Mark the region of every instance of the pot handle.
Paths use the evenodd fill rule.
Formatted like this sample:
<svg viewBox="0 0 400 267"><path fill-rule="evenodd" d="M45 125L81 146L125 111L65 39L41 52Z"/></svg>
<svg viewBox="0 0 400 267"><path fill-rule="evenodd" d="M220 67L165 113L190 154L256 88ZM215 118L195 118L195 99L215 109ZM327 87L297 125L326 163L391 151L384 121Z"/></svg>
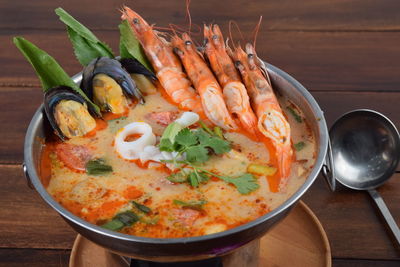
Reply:
<svg viewBox="0 0 400 267"><path fill-rule="evenodd" d="M22 166L25 177L27 182L27 186L31 189L35 189L34 188L29 175L27 169L27 168L25 163L22 163Z"/></svg>
<svg viewBox="0 0 400 267"><path fill-rule="evenodd" d="M322 167L322 173L327 183L332 191L335 191L336 185L335 173L334 169L332 151L331 145L330 138L328 138L328 145L327 154L325 158L325 161Z"/></svg>

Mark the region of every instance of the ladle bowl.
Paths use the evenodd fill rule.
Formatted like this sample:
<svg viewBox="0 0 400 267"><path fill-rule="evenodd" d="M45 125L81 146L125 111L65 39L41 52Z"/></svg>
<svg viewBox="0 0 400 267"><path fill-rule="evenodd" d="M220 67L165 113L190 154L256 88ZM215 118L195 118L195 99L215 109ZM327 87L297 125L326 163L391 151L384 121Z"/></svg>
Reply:
<svg viewBox="0 0 400 267"><path fill-rule="evenodd" d="M330 130L331 145L332 149L333 165L336 180L347 187L358 190L367 190L378 206L399 244L400 244L400 231L383 200L375 188L386 182L395 172L400 159L400 136L394 124L385 116L373 110L362 109L349 112L345 114L334 123Z"/></svg>

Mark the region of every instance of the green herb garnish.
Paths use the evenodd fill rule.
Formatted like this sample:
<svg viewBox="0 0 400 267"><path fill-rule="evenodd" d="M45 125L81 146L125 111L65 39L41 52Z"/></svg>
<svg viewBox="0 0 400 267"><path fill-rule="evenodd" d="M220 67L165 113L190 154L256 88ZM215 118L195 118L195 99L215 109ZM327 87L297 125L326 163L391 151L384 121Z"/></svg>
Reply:
<svg viewBox="0 0 400 267"><path fill-rule="evenodd" d="M217 154L223 154L228 152L232 149L231 148L230 142L219 137L215 136L210 136L200 129L195 132L195 133L199 140L200 144L206 147L210 148Z"/></svg>
<svg viewBox="0 0 400 267"><path fill-rule="evenodd" d="M207 174L207 173L199 171L195 169L193 169L195 170L188 175L188 180L189 184L193 187L198 187L198 185L202 183L206 183L210 178Z"/></svg>
<svg viewBox="0 0 400 267"><path fill-rule="evenodd" d="M179 154L186 153L186 160L191 163L202 163L208 160L210 155L210 149L216 154L222 154L230 151L231 147L229 142L218 137L212 136L202 129L192 130L187 129L189 128L184 128L177 133L174 137L173 142L169 143L168 145L160 143L160 150L173 151L179 152Z"/></svg>
<svg viewBox="0 0 400 267"><path fill-rule="evenodd" d="M187 181L188 179L188 173L183 170L180 171L176 173L173 173L167 177L166 178L170 181L174 183L182 183Z"/></svg>
<svg viewBox="0 0 400 267"><path fill-rule="evenodd" d="M201 163L206 162L209 158L209 154L208 156L209 151L207 150L205 146L198 144L200 145L195 145L186 147L183 151L186 152L186 157L189 162L196 162Z"/></svg>
<svg viewBox="0 0 400 267"><path fill-rule="evenodd" d="M116 231L122 229L123 227L130 226L140 220L139 219L139 218L134 212L130 211L124 211L126 212L118 213L115 217L114 215L113 219L106 223L102 225L102 227L107 229Z"/></svg>
<svg viewBox="0 0 400 267"><path fill-rule="evenodd" d="M164 162L187 165L194 169L187 174L187 169L181 169L178 173L182 172L182 176L186 175L187 179L181 182L188 182L191 186L196 187L201 183L207 182L211 177L216 177L230 184L234 185L241 194L248 194L258 189L260 185L256 182L256 178L252 174L246 173L238 177L222 176L204 169L201 167L197 166L186 160L182 161L172 160L165 160Z"/></svg>
<svg viewBox="0 0 400 267"><path fill-rule="evenodd" d="M216 126L215 128L214 126L214 134L219 137L219 138L224 139L223 133L221 128Z"/></svg>
<svg viewBox="0 0 400 267"><path fill-rule="evenodd" d="M226 182L233 184L241 194L248 194L253 191L258 190L259 186L256 182L256 180L252 174L247 173L237 177L234 178L232 177L223 176L218 178L220 178Z"/></svg>
<svg viewBox="0 0 400 267"><path fill-rule="evenodd" d="M102 225L103 228L115 231L122 229L125 225L120 221L117 219L113 219L108 222Z"/></svg>
<svg viewBox="0 0 400 267"><path fill-rule="evenodd" d="M108 173L113 171L113 168L109 165L107 165L103 159L96 159L94 160L90 160L86 165L86 170L87 174L92 175L100 175Z"/></svg>
<svg viewBox="0 0 400 267"><path fill-rule="evenodd" d="M166 127L160 140L159 147L161 151L166 151L171 152L175 150L174 144L175 140L175 136L184 128L182 125L177 122L173 122Z"/></svg>
<svg viewBox="0 0 400 267"><path fill-rule="evenodd" d="M85 66L89 64L93 59L100 57L105 57L114 58L114 54L112 53L111 49L108 45L101 41L87 28L69 14L62 8L55 9L55 13L59 16L60 20L66 24L69 38L73 46L75 55L80 63Z"/></svg>
<svg viewBox="0 0 400 267"><path fill-rule="evenodd" d="M125 226L127 226L131 225L136 222L139 221L139 218L134 212L130 211L127 211L120 213L116 215L113 219L117 219L122 222Z"/></svg>
<svg viewBox="0 0 400 267"><path fill-rule="evenodd" d="M301 123L303 121L302 117L298 114L296 110L289 106L288 105L287 109L298 123Z"/></svg>
<svg viewBox="0 0 400 267"><path fill-rule="evenodd" d="M131 29L127 20L123 20L119 26L120 34L120 43L119 45L121 58L134 58L136 59L149 70L152 71L152 68L144 52L142 47L136 37L132 29Z"/></svg>
<svg viewBox="0 0 400 267"><path fill-rule="evenodd" d="M198 122L202 129L212 136L214 136L218 137L222 139L224 139L223 133L221 128L217 126L214 127L212 131L203 121L200 121Z"/></svg>
<svg viewBox="0 0 400 267"><path fill-rule="evenodd" d="M187 169L181 169L181 170L166 177L169 181L176 183L182 183L186 182L190 184L193 187L197 187L202 183L203 183L207 182L210 178L207 174L201 171L196 170L198 169L193 169L193 171L191 171ZM171 161L172 162L176 163L177 162Z"/></svg>
<svg viewBox="0 0 400 267"><path fill-rule="evenodd" d="M139 210L147 214L151 212L151 209L148 207L135 201L132 201L132 204Z"/></svg>
<svg viewBox="0 0 400 267"><path fill-rule="evenodd" d="M244 194L248 194L253 191L258 190L259 186L256 181L256 179L252 174L246 173L240 176L236 177L225 176L221 176L203 169L200 169L204 172L207 173L212 176L214 176L222 180L235 186L239 192L239 193Z"/></svg>
<svg viewBox="0 0 400 267"><path fill-rule="evenodd" d="M299 142L295 144L294 145L294 146L296 150L297 151L298 151L302 150L305 146L306 145L305 142L301 141L302 142Z"/></svg>
<svg viewBox="0 0 400 267"><path fill-rule="evenodd" d="M163 135L164 141L160 143L160 150L167 151L173 151L178 152L178 156L172 160L167 160L163 162L175 164L180 170L166 178L175 183L188 183L193 187L198 187L200 184L205 183L213 176L233 185L234 185L241 194L247 194L259 188L253 175L247 173L235 178L227 176L221 176L204 169L197 165L207 161L210 157L210 153L221 154L228 153L231 149L231 144L209 129L205 124L199 123L205 127L199 129L193 130L186 128L177 131L180 127L173 123L168 126ZM185 152L186 160L177 160L177 158ZM184 168L185 164L191 168ZM218 133L220 130L216 130Z"/></svg>
<svg viewBox="0 0 400 267"><path fill-rule="evenodd" d="M211 135L215 134L214 133L204 122L200 120L199 122L198 122L202 129L206 130L205 131Z"/></svg>
<svg viewBox="0 0 400 267"><path fill-rule="evenodd" d="M94 109L98 115L101 115L99 107L93 103L79 87L74 82L70 77L62 68L53 57L52 57L44 51L40 49L32 43L21 37L14 37L13 42L23 54L25 57L31 64L35 70L41 82L44 93L53 88L61 85L70 87L77 93L83 97Z"/></svg>
<svg viewBox="0 0 400 267"><path fill-rule="evenodd" d="M199 200L200 201L195 200L185 201L174 199L173 202L175 204L183 207L184 208L189 208L198 210L203 208L203 205L207 203L207 201L203 199Z"/></svg>

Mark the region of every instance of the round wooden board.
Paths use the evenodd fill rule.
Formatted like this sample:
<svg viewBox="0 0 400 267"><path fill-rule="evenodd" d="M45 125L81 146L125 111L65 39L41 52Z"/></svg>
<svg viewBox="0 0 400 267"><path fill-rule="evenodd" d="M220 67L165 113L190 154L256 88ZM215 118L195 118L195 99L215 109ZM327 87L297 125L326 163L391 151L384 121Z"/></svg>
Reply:
<svg viewBox="0 0 400 267"><path fill-rule="evenodd" d="M287 217L260 239L260 250L259 267L285 267L289 266L304 267L331 267L331 255L329 241L323 228L317 218L309 208L301 201L293 209ZM74 243L70 258L69 267L84 267L95 266L99 267L106 266L125 267L130 265L126 259L118 255L114 254L78 235Z"/></svg>
<svg viewBox="0 0 400 267"><path fill-rule="evenodd" d="M331 254L329 242L326 234L321 224L318 219L308 206L300 200L287 217L277 225L263 237L261 238L260 249L260 267L294 266L299 267L331 267Z"/></svg>

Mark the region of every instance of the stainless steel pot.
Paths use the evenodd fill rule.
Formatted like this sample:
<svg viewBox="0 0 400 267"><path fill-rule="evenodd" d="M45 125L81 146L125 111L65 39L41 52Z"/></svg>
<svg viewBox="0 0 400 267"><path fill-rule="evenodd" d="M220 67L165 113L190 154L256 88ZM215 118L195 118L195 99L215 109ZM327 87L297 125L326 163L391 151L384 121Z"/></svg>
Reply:
<svg viewBox="0 0 400 267"><path fill-rule="evenodd" d="M323 114L314 98L299 82L283 71L271 65L266 64L275 90L286 96L294 103L300 107L316 136L317 146L317 156L315 165L305 182L290 198L273 211L251 222L223 232L197 237L160 239L156 238L147 238L127 235L107 230L87 222L69 212L53 199L43 186L39 178L38 169L41 149L45 131L43 116L43 105L37 110L32 119L25 137L24 154L25 165L24 169L29 183L31 183L45 201L60 214L69 225L86 238L99 245L116 253L135 258L156 261L187 261L223 255L228 253L263 235L276 223L285 217L294 205L313 183L323 166L325 175L328 169L324 164L328 149L329 140L327 126ZM73 79L78 83L82 77L77 74Z"/></svg>

